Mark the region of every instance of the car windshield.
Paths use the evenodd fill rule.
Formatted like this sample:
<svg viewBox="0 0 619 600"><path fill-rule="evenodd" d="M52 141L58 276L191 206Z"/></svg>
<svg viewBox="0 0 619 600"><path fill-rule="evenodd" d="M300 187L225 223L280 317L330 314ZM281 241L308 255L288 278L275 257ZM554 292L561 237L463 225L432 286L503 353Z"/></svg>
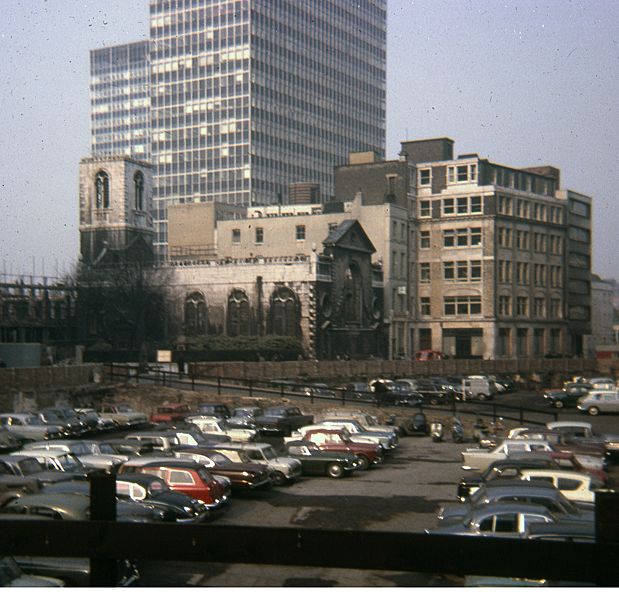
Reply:
<svg viewBox="0 0 619 600"><path fill-rule="evenodd" d="M269 448L264 448L262 451L264 458L268 460L277 458L277 454L276 453L272 447L267 447Z"/></svg>
<svg viewBox="0 0 619 600"><path fill-rule="evenodd" d="M123 404L121 405L119 405L116 407L118 412L121 413L129 413L133 412L133 410L129 405Z"/></svg>
<svg viewBox="0 0 619 600"><path fill-rule="evenodd" d="M87 445L81 442L79 443L71 444L70 448L72 453L77 456L80 456L91 453Z"/></svg>
<svg viewBox="0 0 619 600"><path fill-rule="evenodd" d="M36 426L44 426L45 424L40 418L33 416L29 416L27 417L26 417L25 421L27 425Z"/></svg>
<svg viewBox="0 0 619 600"><path fill-rule="evenodd" d="M64 471L78 470L82 465L78 458L72 454L64 454L57 457L58 462L62 465Z"/></svg>
<svg viewBox="0 0 619 600"><path fill-rule="evenodd" d="M222 454L213 452L215 453L213 453L209 454L209 458L218 465L226 465L232 462L230 459Z"/></svg>
<svg viewBox="0 0 619 600"><path fill-rule="evenodd" d="M28 458L19 462L19 468L22 474L25 475L35 474L44 471L44 470L40 463L36 459L32 458Z"/></svg>

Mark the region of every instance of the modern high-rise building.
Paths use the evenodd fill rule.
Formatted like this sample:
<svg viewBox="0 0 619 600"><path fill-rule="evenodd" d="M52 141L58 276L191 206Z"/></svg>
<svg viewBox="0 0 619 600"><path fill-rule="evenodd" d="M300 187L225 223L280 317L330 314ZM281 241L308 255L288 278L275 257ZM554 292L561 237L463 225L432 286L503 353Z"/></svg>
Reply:
<svg viewBox="0 0 619 600"><path fill-rule="evenodd" d="M150 160L150 42L146 40L138 42L93 50L90 55L91 71L91 152L93 157L125 156L138 160Z"/></svg>
<svg viewBox="0 0 619 600"><path fill-rule="evenodd" d="M159 251L164 253L167 242L167 205L209 201L240 206L286 203L289 185L303 181L317 184L322 201L333 194L333 166L346 163L350 151L372 151L384 157L385 133L386 44L386 0L186 0L150 0L151 50L151 110L152 160L154 167L154 215Z"/></svg>

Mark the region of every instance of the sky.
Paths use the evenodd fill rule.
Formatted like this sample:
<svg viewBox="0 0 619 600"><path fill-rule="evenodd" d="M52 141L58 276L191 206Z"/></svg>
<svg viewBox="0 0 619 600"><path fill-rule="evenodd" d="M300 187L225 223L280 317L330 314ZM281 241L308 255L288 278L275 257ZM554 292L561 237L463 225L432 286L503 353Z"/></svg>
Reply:
<svg viewBox="0 0 619 600"><path fill-rule="evenodd" d="M619 229L617 148L619 139L619 3L614 0L388 0L387 109L387 159L396 159L401 141L445 136L455 140L455 154L478 153L482 158L518 168L549 164L561 168L561 186L593 197L594 271L601 276L619 279L619 253L616 245ZM89 50L144 39L148 36L148 0L0 0L3 18L0 24L0 181L0 273L59 276L69 271L78 258L78 169L80 159L90 153Z"/></svg>

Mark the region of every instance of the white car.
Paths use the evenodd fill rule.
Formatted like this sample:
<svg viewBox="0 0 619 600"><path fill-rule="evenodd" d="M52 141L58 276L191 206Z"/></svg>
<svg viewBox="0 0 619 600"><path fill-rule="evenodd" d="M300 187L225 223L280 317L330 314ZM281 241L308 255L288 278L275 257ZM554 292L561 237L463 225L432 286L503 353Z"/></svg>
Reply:
<svg viewBox="0 0 619 600"><path fill-rule="evenodd" d="M476 448L467 449L461 452L462 464L461 468L464 470L484 470L493 462L499 460L504 460L515 453L530 452L553 452L553 447L545 440L515 440L505 439L497 447L491 450Z"/></svg>
<svg viewBox="0 0 619 600"><path fill-rule="evenodd" d="M195 424L203 433L210 434L216 434L227 435L231 441L238 442L250 442L254 440L257 434L256 429L245 426L239 426L235 424L229 424L223 419L213 416L198 415L185 418L186 422Z"/></svg>
<svg viewBox="0 0 619 600"><path fill-rule="evenodd" d="M577 407L581 412L585 412L592 416L596 416L601 413L615 413L619 412L619 391L592 390L578 400Z"/></svg>
<svg viewBox="0 0 619 600"><path fill-rule="evenodd" d="M562 492L565 497L574 502L595 503L595 490L603 487L603 483L597 478L589 474L565 470L523 469L519 475L520 479L528 481L546 481L550 482L558 489Z"/></svg>

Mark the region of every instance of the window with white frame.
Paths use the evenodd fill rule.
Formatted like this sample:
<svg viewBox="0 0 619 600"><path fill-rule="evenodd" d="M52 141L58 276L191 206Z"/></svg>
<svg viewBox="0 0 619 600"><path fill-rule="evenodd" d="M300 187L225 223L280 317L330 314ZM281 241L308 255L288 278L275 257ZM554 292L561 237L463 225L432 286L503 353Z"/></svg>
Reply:
<svg viewBox="0 0 619 600"><path fill-rule="evenodd" d="M444 316L458 316L477 315L481 314L481 296L458 296L454 297L444 297Z"/></svg>
<svg viewBox="0 0 619 600"><path fill-rule="evenodd" d="M458 247L475 247L480 246L482 241L481 232L481 228L459 228L457 229L449 229L443 230L443 247L449 248Z"/></svg>
<svg viewBox="0 0 619 600"><path fill-rule="evenodd" d="M304 241L306 238L306 230L305 225L296 225L296 240L299 241Z"/></svg>
<svg viewBox="0 0 619 600"><path fill-rule="evenodd" d="M420 300L420 314L423 316L430 316L431 314L431 302L429 297L421 297Z"/></svg>
<svg viewBox="0 0 619 600"><path fill-rule="evenodd" d="M524 296L519 296L516 300L516 315L522 317L528 316L528 309L529 301L528 297Z"/></svg>
<svg viewBox="0 0 619 600"><path fill-rule="evenodd" d="M428 218L432 216L431 205L431 200L419 200L419 218Z"/></svg>
<svg viewBox="0 0 619 600"><path fill-rule="evenodd" d="M232 232L232 243L235 244L240 244L241 242L241 230L239 229L233 229Z"/></svg>
<svg viewBox="0 0 619 600"><path fill-rule="evenodd" d="M419 169L419 173L418 186L427 186L431 185L432 177L432 170L429 168Z"/></svg>
<svg viewBox="0 0 619 600"><path fill-rule="evenodd" d="M421 249L425 249L430 248L430 232L428 231L420 231L419 234L419 248Z"/></svg>
<svg viewBox="0 0 619 600"><path fill-rule="evenodd" d="M451 166L448 167L448 183L460 183L475 182L477 179L477 166L476 162L471 164Z"/></svg>

